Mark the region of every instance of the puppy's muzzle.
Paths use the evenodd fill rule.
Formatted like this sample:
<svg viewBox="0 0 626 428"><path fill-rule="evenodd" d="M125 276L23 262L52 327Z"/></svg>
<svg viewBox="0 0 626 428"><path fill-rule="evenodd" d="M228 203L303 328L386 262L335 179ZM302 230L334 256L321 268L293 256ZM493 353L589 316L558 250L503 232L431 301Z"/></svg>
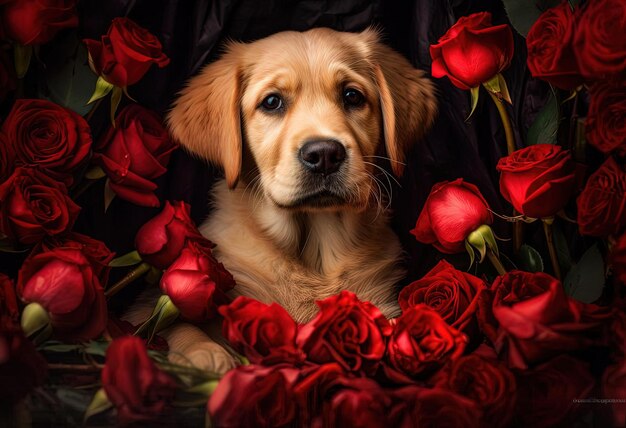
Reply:
<svg viewBox="0 0 626 428"><path fill-rule="evenodd" d="M337 172L346 159L346 151L344 146L339 141L332 140L316 140L306 142L301 148L299 152L299 160L309 173L320 174L327 176L333 173Z"/></svg>

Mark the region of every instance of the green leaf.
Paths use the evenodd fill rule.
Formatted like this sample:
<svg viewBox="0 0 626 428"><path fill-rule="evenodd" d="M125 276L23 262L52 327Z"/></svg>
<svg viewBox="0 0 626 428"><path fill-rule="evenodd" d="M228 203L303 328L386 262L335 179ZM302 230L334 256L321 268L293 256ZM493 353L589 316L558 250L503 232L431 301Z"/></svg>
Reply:
<svg viewBox="0 0 626 428"><path fill-rule="evenodd" d="M121 100L123 93L122 89L118 87L115 87L112 92L111 101L111 105L110 116L113 128L114 127L115 129L115 118L116 112Z"/></svg>
<svg viewBox="0 0 626 428"><path fill-rule="evenodd" d="M560 114L559 103L555 91L552 90L546 103L538 113L533 123L528 131L527 138L527 145L544 144L556 144L557 140L557 133L560 121Z"/></svg>
<svg viewBox="0 0 626 428"><path fill-rule="evenodd" d="M552 227L553 229L553 240L562 274L566 275L568 271L572 268L573 262L566 239L561 226L560 227L559 222L555 222Z"/></svg>
<svg viewBox="0 0 626 428"><path fill-rule="evenodd" d="M539 252L535 249L529 245L523 244L520 248L520 250L517 256L518 263L521 269L530 272L544 272L544 265L543 260Z"/></svg>
<svg viewBox="0 0 626 428"><path fill-rule="evenodd" d="M84 349L87 354L98 356L105 357L107 349L110 343L105 341L95 341L91 340Z"/></svg>
<svg viewBox="0 0 626 428"><path fill-rule="evenodd" d="M114 191L111 189L110 185L110 181L108 178L107 180L104 187L104 208L105 214L116 195Z"/></svg>
<svg viewBox="0 0 626 428"><path fill-rule="evenodd" d="M26 46L18 44L14 44L14 59L16 75L18 79L22 79L26 74L29 68L33 51L33 46Z"/></svg>
<svg viewBox="0 0 626 428"><path fill-rule="evenodd" d="M109 267L124 267L133 266L138 264L142 262L142 259L140 255L137 251L132 251L128 253L114 259L109 262Z"/></svg>
<svg viewBox="0 0 626 428"><path fill-rule="evenodd" d="M85 421L89 418L95 415L103 412L113 407L113 404L109 400L104 389L100 388L95 394L91 402L86 408L83 421Z"/></svg>
<svg viewBox="0 0 626 428"><path fill-rule="evenodd" d="M532 26L539 17L541 13L551 7L558 5L559 0L539 0L534 2L527 0L502 0L507 14L512 25L518 33L525 37Z"/></svg>
<svg viewBox="0 0 626 428"><path fill-rule="evenodd" d="M11 253L24 253L30 250L30 248L18 248L14 247L10 241L6 237L2 239L0 239L0 252Z"/></svg>
<svg viewBox="0 0 626 428"><path fill-rule="evenodd" d="M94 91L90 98L87 102L87 104L91 104L91 103L104 97L110 93L114 89L114 85L108 82L102 77L98 77L95 87Z"/></svg>
<svg viewBox="0 0 626 428"><path fill-rule="evenodd" d="M78 37L76 32L69 32L55 37L55 43L45 44L41 49L41 56L45 64L42 84L38 94L40 98L44 98L70 109L82 116L88 113L91 108L87 104L96 84L97 77L91 70L87 64L87 50Z"/></svg>
<svg viewBox="0 0 626 428"><path fill-rule="evenodd" d="M603 258L598 246L598 244L593 244L583 255L577 264L572 267L564 281L564 285L566 293L575 299L584 303L594 303L602 294L605 281L605 266Z"/></svg>
<svg viewBox="0 0 626 428"><path fill-rule="evenodd" d="M92 180L97 180L105 177L106 175L105 171L99 166L92 166L85 174L85 178Z"/></svg>

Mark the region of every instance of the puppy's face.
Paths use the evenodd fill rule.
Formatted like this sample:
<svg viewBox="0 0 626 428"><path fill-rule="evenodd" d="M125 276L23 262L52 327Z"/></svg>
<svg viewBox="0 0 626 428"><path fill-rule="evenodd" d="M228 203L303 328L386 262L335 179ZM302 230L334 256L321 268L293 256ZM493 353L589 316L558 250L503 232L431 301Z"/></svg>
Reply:
<svg viewBox="0 0 626 428"><path fill-rule="evenodd" d="M278 207L293 210L334 210L347 208L362 209L379 199L380 186L375 179L379 155L388 158L394 173L401 174L405 152L432 120L435 108L433 92L429 82L402 57L379 43L375 32L369 30L358 34L316 29L305 33L285 32L248 44L231 44L223 58L210 65L184 90L168 119L174 137L191 150L222 166L229 184L234 186L241 173L242 144L246 144L258 172L253 184L259 187L265 197Z"/></svg>

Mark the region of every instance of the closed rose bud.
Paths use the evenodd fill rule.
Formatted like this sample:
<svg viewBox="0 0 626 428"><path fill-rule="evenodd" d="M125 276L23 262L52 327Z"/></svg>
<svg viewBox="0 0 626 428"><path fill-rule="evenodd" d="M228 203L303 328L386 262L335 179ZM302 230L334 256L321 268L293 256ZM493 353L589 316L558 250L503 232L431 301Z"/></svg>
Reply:
<svg viewBox="0 0 626 428"><path fill-rule="evenodd" d="M456 87L465 90L476 87L483 83L488 81L509 66L513 55L514 48L512 31L507 24L493 26L491 22L491 14L487 12L480 12L461 18L439 39L438 43L430 46L430 54L432 58L432 76L437 77L447 76Z"/></svg>
<svg viewBox="0 0 626 428"><path fill-rule="evenodd" d="M500 159L497 165L497 170L501 172L500 181L500 190L504 198L511 203L518 212L530 218L546 218L554 216L565 206L575 189L575 165L569 151L561 149L559 145L545 144L536 144L516 151L510 155Z"/></svg>
<svg viewBox="0 0 626 428"><path fill-rule="evenodd" d="M441 252L449 254L459 253L465 251L465 239L482 224L491 224L494 220L487 203L477 187L460 179L450 182L442 182L434 185L417 220L415 228L411 232L419 242L432 245Z"/></svg>
<svg viewBox="0 0 626 428"><path fill-rule="evenodd" d="M107 325L107 310L104 292L90 262L80 250L56 248L50 251L38 254L28 258L22 266L19 272L17 284L17 291L22 301L26 303L36 303L42 306L48 313L54 336L60 340L74 342L84 341L97 338Z"/></svg>
<svg viewBox="0 0 626 428"><path fill-rule="evenodd" d="M163 53L161 44L157 38L147 30L129 19L120 17L113 19L107 34L101 37L101 41L91 40L84 40L89 52L90 64L95 73L102 77L108 82L118 87L125 88L138 82L150 68L152 64L156 64L161 69L169 63L169 58Z"/></svg>
<svg viewBox="0 0 626 428"><path fill-rule="evenodd" d="M142 339L134 336L116 338L109 346L106 353L106 361L101 373L102 385L108 399L116 408L119 425L128 425L138 422L157 422L170 408L176 391L177 385L174 379L158 368L148 355L146 347Z"/></svg>
<svg viewBox="0 0 626 428"><path fill-rule="evenodd" d="M140 228L135 237L135 246L144 261L160 269L166 269L180 254L188 239L203 242L210 246L197 229L190 216L190 206L184 202L180 201L171 202L166 201L163 210Z"/></svg>
<svg viewBox="0 0 626 428"><path fill-rule="evenodd" d="M46 236L54 236L69 231L72 227L81 208L71 200L65 186L36 169L19 167L15 170L9 179L0 185L0 230L12 241L27 245L36 243Z"/></svg>
<svg viewBox="0 0 626 428"><path fill-rule="evenodd" d="M46 43L52 39L58 31L67 28L72 28L78 26L78 15L76 9L77 0L19 0L15 1L4 1L0 14L0 25L8 38L22 45L34 45Z"/></svg>
<svg viewBox="0 0 626 428"><path fill-rule="evenodd" d="M182 251L180 255L162 276L160 285L163 293L167 295L179 311L183 318L196 322L205 322L215 316L217 306L228 303L229 299L225 293L236 285L232 276L209 252L193 243L189 243Z"/></svg>
<svg viewBox="0 0 626 428"><path fill-rule="evenodd" d="M160 202L154 193L158 186L152 181L164 174L172 152L177 147L172 141L160 118L156 113L134 103L124 108L116 117L116 126L109 128L108 132L104 134L94 151L94 162L102 167L109 179L109 185L116 195L125 200L141 206L159 207Z"/></svg>

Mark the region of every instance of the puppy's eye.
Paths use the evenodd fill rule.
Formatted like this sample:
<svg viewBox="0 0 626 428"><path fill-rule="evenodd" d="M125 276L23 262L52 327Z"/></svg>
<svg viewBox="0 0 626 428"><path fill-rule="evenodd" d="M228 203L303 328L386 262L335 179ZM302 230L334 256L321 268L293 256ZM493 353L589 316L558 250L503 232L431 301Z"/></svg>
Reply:
<svg viewBox="0 0 626 428"><path fill-rule="evenodd" d="M279 95L275 94L271 94L265 97L261 103L261 108L267 111L275 111L280 109L284 106L283 101Z"/></svg>
<svg viewBox="0 0 626 428"><path fill-rule="evenodd" d="M353 88L346 88L343 92L343 101L345 106L349 108L357 108L362 106L365 102L365 96L359 91Z"/></svg>

